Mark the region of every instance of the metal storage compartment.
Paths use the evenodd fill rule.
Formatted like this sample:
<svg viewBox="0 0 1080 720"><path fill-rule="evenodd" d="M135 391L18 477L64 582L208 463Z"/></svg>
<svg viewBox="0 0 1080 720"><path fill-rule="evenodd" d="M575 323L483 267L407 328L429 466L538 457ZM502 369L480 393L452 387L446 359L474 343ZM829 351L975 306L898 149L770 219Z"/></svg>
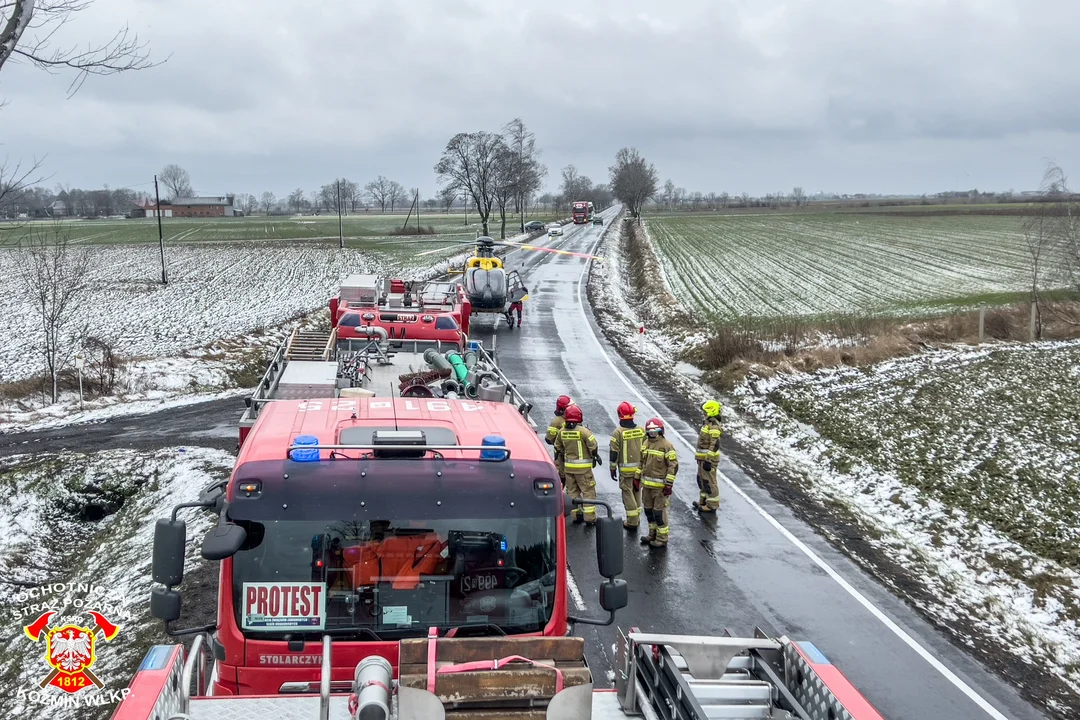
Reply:
<svg viewBox="0 0 1080 720"><path fill-rule="evenodd" d="M335 362L307 361L290 361L285 367L275 393L274 398L288 400L336 397L338 364Z"/></svg>

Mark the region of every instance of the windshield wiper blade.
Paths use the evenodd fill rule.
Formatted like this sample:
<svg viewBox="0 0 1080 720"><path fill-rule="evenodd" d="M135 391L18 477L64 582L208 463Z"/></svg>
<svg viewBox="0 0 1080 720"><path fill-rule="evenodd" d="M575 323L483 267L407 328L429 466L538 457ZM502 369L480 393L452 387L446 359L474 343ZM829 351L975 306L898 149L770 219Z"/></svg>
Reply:
<svg viewBox="0 0 1080 720"><path fill-rule="evenodd" d="M462 631L477 630L483 630L485 635L494 631L493 635L506 636L507 634L500 626L489 623L473 623L453 627L448 629L448 632L454 632L454 637L461 637Z"/></svg>
<svg viewBox="0 0 1080 720"><path fill-rule="evenodd" d="M377 641L383 641L383 638L370 628L365 626L356 626L354 627L338 627L326 629L318 633L321 635L329 635L357 633L366 635Z"/></svg>

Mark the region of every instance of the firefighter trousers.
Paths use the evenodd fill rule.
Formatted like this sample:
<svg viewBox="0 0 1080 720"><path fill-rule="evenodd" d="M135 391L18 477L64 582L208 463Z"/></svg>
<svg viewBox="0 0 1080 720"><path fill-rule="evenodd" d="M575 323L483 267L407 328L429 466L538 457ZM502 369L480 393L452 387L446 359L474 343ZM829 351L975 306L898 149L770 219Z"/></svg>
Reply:
<svg viewBox="0 0 1080 720"><path fill-rule="evenodd" d="M712 460L710 470L706 471L704 467L706 460L698 459L697 464L697 480L699 487L699 505L706 507L709 511L714 511L720 506L720 496L717 475L717 460Z"/></svg>
<svg viewBox="0 0 1080 720"><path fill-rule="evenodd" d="M626 518L625 521L626 526L635 528L639 526L642 509L641 490L634 490L634 482L637 478L637 474L630 474L620 473L619 486L622 493L622 501L624 505Z"/></svg>
<svg viewBox="0 0 1080 720"><path fill-rule="evenodd" d="M597 499L596 490L596 483L592 469L581 471L565 471L566 491L572 498L578 498L586 500L593 500ZM596 519L595 505L580 506L575 505L571 513L574 520L583 512L585 522L590 524L595 523Z"/></svg>
<svg viewBox="0 0 1080 720"><path fill-rule="evenodd" d="M663 488L650 487L646 485L642 489L642 506L649 524L649 538L664 544L668 542L669 535L668 514L668 509L671 499L663 494Z"/></svg>

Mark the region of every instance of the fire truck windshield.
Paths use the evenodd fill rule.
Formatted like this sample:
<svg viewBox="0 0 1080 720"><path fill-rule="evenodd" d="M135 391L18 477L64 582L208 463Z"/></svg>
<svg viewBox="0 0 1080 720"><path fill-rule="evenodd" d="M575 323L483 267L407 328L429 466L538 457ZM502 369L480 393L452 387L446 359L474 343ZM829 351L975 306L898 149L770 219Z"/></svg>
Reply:
<svg viewBox="0 0 1080 720"><path fill-rule="evenodd" d="M556 532L561 516L556 493L543 487L559 487L551 465L539 462L381 459L377 460L324 460L319 462L261 461L245 463L236 473L233 485L258 483L259 492L234 491L228 515L249 533L245 546L232 558L232 596L237 625L247 637L283 639L354 627L356 640L370 639L372 631L383 639L424 636L432 625L446 630L465 625L495 625L507 634L541 631L552 617L557 565Z"/></svg>

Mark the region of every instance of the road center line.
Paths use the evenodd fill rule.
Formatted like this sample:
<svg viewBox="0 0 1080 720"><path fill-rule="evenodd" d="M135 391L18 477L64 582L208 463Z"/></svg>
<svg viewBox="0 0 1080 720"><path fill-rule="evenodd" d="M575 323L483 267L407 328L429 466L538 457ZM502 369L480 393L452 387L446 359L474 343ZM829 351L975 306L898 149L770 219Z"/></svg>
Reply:
<svg viewBox="0 0 1080 720"><path fill-rule="evenodd" d="M1009 720L953 672L853 586L825 561L736 485L731 479L718 469L718 476L736 493L796 547L823 570L851 596L872 614L887 628L925 660L946 679L995 720ZM594 261L590 259L585 262L577 282L576 295L581 317L602 356L622 383L640 402L654 414L659 415L643 395L618 368L597 336L585 312L582 290L585 277ZM696 451L696 447L680 434L676 432L676 436L691 452ZM589 255L594 255L603 238L603 230L589 251Z"/></svg>

